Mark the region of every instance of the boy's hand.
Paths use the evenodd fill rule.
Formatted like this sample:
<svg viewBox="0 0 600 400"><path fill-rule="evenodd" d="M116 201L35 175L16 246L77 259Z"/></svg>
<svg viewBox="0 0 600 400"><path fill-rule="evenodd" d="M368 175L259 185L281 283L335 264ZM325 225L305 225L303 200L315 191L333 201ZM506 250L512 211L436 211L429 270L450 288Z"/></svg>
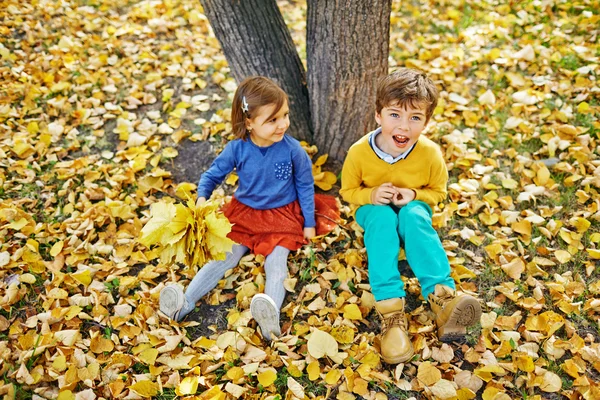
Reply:
<svg viewBox="0 0 600 400"><path fill-rule="evenodd" d="M395 188L397 192L397 193L392 200L392 202L395 206L399 207L403 206L407 204L411 201L415 199L416 195L416 194L412 189L402 188Z"/></svg>
<svg viewBox="0 0 600 400"><path fill-rule="evenodd" d="M398 192L396 187L395 187L390 183L385 183L375 188L371 194L371 203L375 205L386 205L393 201L396 196Z"/></svg>
<svg viewBox="0 0 600 400"><path fill-rule="evenodd" d="M206 198L204 197L198 197L196 203L196 207L198 207L205 203L206 202Z"/></svg>
<svg viewBox="0 0 600 400"><path fill-rule="evenodd" d="M303 231L304 231L304 237L309 240L316 236L316 228L314 227L305 227Z"/></svg>

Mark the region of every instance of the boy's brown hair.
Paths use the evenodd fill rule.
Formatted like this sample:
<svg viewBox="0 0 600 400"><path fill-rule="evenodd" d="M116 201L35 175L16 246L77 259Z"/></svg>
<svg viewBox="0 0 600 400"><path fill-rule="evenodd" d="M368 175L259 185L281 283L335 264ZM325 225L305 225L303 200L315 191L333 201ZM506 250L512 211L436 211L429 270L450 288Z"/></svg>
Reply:
<svg viewBox="0 0 600 400"><path fill-rule="evenodd" d="M249 133L247 129L247 119L255 118L260 107L268 105L275 105L274 112L266 119L268 120L275 116L288 99L287 94L274 82L266 77L258 76L252 76L243 80L238 87L233 98L231 115L232 129L235 136L244 140L248 139Z"/></svg>
<svg viewBox="0 0 600 400"><path fill-rule="evenodd" d="M426 122L429 121L438 103L439 93L433 81L428 77L423 72L408 68L402 68L381 79L378 84L376 98L376 110L379 115L384 107L396 105L403 107L409 106L414 108L423 104L427 104L426 117Z"/></svg>

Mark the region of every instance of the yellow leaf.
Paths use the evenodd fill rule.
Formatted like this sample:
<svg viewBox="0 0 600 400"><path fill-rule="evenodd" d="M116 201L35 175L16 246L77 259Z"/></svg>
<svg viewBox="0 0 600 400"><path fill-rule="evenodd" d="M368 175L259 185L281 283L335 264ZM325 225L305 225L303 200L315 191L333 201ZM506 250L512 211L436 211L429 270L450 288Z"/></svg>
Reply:
<svg viewBox="0 0 600 400"><path fill-rule="evenodd" d="M198 396L198 400L225 400L226 398L226 394L221 391L219 386L215 385L210 389L202 393L202 394Z"/></svg>
<svg viewBox="0 0 600 400"><path fill-rule="evenodd" d="M337 383L342 375L342 372L338 369L332 369L326 374L325 381L327 384L332 385L337 384Z"/></svg>
<svg viewBox="0 0 600 400"><path fill-rule="evenodd" d="M65 390L60 392L57 398L57 400L75 400L76 398L75 394L74 394L69 390Z"/></svg>
<svg viewBox="0 0 600 400"><path fill-rule="evenodd" d="M192 191L196 189L196 185L188 182L183 182L179 184L178 184L176 188L175 193L180 199L186 200L191 199L193 198L192 193Z"/></svg>
<svg viewBox="0 0 600 400"><path fill-rule="evenodd" d="M543 376L543 383L540 385L540 389L545 392L557 392L561 389L562 385L562 381L560 377L556 374L550 371L546 371Z"/></svg>
<svg viewBox="0 0 600 400"><path fill-rule="evenodd" d="M257 378L259 383L264 387L267 387L274 383L277 377L277 374L275 370L276 369L270 368L265 371L258 374Z"/></svg>
<svg viewBox="0 0 600 400"><path fill-rule="evenodd" d="M364 365L366 365L372 368L376 368L379 365L380 361L380 357L376 352L372 351L371 351L364 355L365 356L360 359L360 362Z"/></svg>
<svg viewBox="0 0 600 400"><path fill-rule="evenodd" d="M320 374L320 366L318 361L316 360L315 360L309 364L307 368L307 369L309 380L313 381L319 378Z"/></svg>
<svg viewBox="0 0 600 400"><path fill-rule="evenodd" d="M156 359L158 355L158 350L154 348L150 348L143 350L138 356L139 360L146 364L147 365L154 365Z"/></svg>
<svg viewBox="0 0 600 400"><path fill-rule="evenodd" d="M471 390L468 388L461 388L457 390L457 396L458 400L471 400L476 398L476 394Z"/></svg>
<svg viewBox="0 0 600 400"><path fill-rule="evenodd" d="M343 314L344 318L352 320L361 320L362 318L362 314L359 308L356 304L346 304L344 307L344 312Z"/></svg>
<svg viewBox="0 0 600 400"><path fill-rule="evenodd" d="M332 357L337 355L338 351L338 344L336 340L329 334L320 330L314 329L311 334L307 344L309 354L313 357L317 359L324 357L326 355Z"/></svg>
<svg viewBox="0 0 600 400"><path fill-rule="evenodd" d="M361 378L355 378L353 383L353 387L352 391L357 394L363 396L364 396L369 393L368 388L368 382L365 380Z"/></svg>
<svg viewBox="0 0 600 400"><path fill-rule="evenodd" d="M245 374L244 370L240 367L231 367L227 372L226 375L230 380L235 381L239 380L245 376Z"/></svg>
<svg viewBox="0 0 600 400"><path fill-rule="evenodd" d="M433 385L441 379L441 372L434 366L433 366L431 362L427 361L420 364L418 368L417 377L424 385L429 386Z"/></svg>
<svg viewBox="0 0 600 400"><path fill-rule="evenodd" d="M142 229L141 233L142 235L138 241L147 247L149 247L154 244L165 243L173 236L171 231L168 226L176 216L176 208L174 204L162 202L152 203L151 210L151 218Z"/></svg>
<svg viewBox="0 0 600 400"><path fill-rule="evenodd" d="M328 154L324 154L320 156L319 156L315 162L314 165L316 166L320 166L324 164L327 160L328 158Z"/></svg>
<svg viewBox="0 0 600 400"><path fill-rule="evenodd" d="M71 276L82 284L86 286L90 285L90 284L92 280L91 274L89 270L83 270L83 271L76 273L72 274Z"/></svg>
<svg viewBox="0 0 600 400"><path fill-rule="evenodd" d="M355 332L353 328L343 325L333 328L330 333L338 343L343 344L348 344L354 341Z"/></svg>
<svg viewBox="0 0 600 400"><path fill-rule="evenodd" d="M53 245L50 251L50 255L54 257L55 257L62 251L64 244L65 243L61 240L60 240Z"/></svg>
<svg viewBox="0 0 600 400"><path fill-rule="evenodd" d="M179 396L184 396L196 394L197 390L199 381L198 380L198 376L189 376L184 378L176 388L175 392Z"/></svg>
<svg viewBox="0 0 600 400"><path fill-rule="evenodd" d="M238 180L238 176L235 172L231 172L225 181L226 184L232 186L236 185L236 184Z"/></svg>
<svg viewBox="0 0 600 400"><path fill-rule="evenodd" d="M572 257L570 253L564 250L556 250L554 254L557 260L562 264L564 264L570 261Z"/></svg>
<svg viewBox="0 0 600 400"><path fill-rule="evenodd" d="M147 380L142 380L144 381L139 381L132 385L127 388L133 391L140 396L145 397L151 397L155 396L159 393L159 389L158 385L154 382Z"/></svg>
<svg viewBox="0 0 600 400"><path fill-rule="evenodd" d="M600 250L596 249L586 249L586 250L591 258L594 259L600 259Z"/></svg>
<svg viewBox="0 0 600 400"><path fill-rule="evenodd" d="M577 110L580 113L585 113L589 111L590 109L590 107L588 103L587 102L583 102L579 104L578 103Z"/></svg>
<svg viewBox="0 0 600 400"><path fill-rule="evenodd" d="M582 233L587 231L591 225L591 222L586 219L581 217L574 218L573 225L576 229L578 233Z"/></svg>
<svg viewBox="0 0 600 400"><path fill-rule="evenodd" d="M90 349L92 352L97 354L105 352L111 352L114 348L114 344L112 341L101 336L95 336L91 341L90 345Z"/></svg>
<svg viewBox="0 0 600 400"><path fill-rule="evenodd" d="M66 356L62 355L55 358L52 363L52 367L55 371L60 372L64 371L67 367L66 360Z"/></svg>
<svg viewBox="0 0 600 400"><path fill-rule="evenodd" d="M544 186L549 181L550 177L550 173L548 169L544 164L537 172L537 184L540 186Z"/></svg>
<svg viewBox="0 0 600 400"><path fill-rule="evenodd" d="M520 279L521 275L525 269L525 264L521 258L517 257L510 262L501 266L502 270L510 277L515 280Z"/></svg>
<svg viewBox="0 0 600 400"><path fill-rule="evenodd" d="M502 186L507 189L516 189L518 186L518 182L515 181L515 180L508 178L510 179L506 179L502 180Z"/></svg>
<svg viewBox="0 0 600 400"><path fill-rule="evenodd" d="M534 372L535 366L532 358L525 353L516 352L512 354L513 359L513 363L519 370L527 372Z"/></svg>

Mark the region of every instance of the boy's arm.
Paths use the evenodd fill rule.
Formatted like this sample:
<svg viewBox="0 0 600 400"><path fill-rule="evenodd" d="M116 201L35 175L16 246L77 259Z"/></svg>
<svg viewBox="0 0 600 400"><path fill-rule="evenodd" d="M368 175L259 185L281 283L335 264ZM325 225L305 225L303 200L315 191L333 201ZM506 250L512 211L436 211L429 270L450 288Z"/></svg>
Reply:
<svg viewBox="0 0 600 400"><path fill-rule="evenodd" d="M343 166L341 179L342 183L340 191L340 194L345 201L352 204L360 205L371 204L371 197L372 193L375 188L367 188L363 186L363 180L360 166L358 162L358 158L352 147L348 153Z"/></svg>
<svg viewBox="0 0 600 400"><path fill-rule="evenodd" d="M439 156L435 158L430 170L430 179L428 184L426 187L418 189L413 189L415 193L415 200L420 200L430 205L432 208L441 202L446 198L447 194L448 171L444 160L440 152Z"/></svg>

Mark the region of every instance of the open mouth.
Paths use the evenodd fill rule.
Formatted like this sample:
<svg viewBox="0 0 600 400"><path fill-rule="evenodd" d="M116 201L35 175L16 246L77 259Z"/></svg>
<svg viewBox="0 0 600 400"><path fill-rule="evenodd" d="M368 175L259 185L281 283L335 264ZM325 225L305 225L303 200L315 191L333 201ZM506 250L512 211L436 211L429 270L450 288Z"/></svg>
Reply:
<svg viewBox="0 0 600 400"><path fill-rule="evenodd" d="M400 146L404 146L408 143L410 139L408 137L401 135L395 135L394 134L393 139L396 145Z"/></svg>

